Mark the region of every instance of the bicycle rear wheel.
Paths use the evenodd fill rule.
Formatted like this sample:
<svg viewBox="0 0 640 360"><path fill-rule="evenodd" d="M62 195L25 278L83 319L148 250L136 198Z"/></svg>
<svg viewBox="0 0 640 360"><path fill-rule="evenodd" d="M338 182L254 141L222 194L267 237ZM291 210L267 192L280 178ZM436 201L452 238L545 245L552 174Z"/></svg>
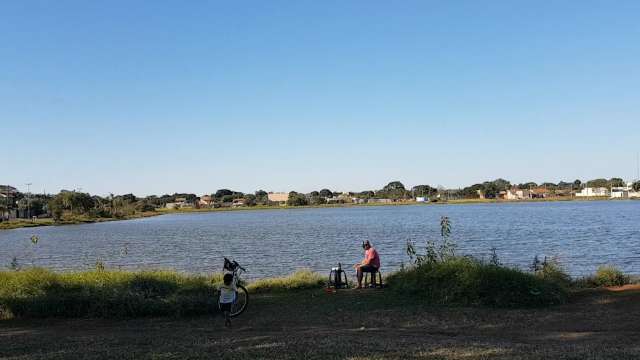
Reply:
<svg viewBox="0 0 640 360"><path fill-rule="evenodd" d="M235 317L240 315L247 307L249 301L249 297L247 289L241 285L237 285L237 296L236 301L232 304L232 308L230 314L231 317Z"/></svg>

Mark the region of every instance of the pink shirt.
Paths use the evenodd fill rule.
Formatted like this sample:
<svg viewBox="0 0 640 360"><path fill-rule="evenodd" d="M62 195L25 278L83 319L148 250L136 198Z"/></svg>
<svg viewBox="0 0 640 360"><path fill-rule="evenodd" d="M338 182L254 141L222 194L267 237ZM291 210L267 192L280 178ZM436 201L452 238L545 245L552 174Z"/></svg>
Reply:
<svg viewBox="0 0 640 360"><path fill-rule="evenodd" d="M380 267L380 261L379 256L376 250L372 247L365 251L365 262L364 260L365 265L371 265L379 269Z"/></svg>

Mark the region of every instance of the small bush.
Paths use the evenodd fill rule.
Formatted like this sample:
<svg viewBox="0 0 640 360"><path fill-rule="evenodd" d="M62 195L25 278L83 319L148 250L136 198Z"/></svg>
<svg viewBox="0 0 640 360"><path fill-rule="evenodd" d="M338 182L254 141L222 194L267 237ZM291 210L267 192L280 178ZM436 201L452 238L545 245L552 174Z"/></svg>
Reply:
<svg viewBox="0 0 640 360"><path fill-rule="evenodd" d="M306 289L321 288L326 284L326 279L320 274L305 269L303 270L299 270L292 274L284 277L261 279L249 284L248 290L255 293L275 291L282 291Z"/></svg>
<svg viewBox="0 0 640 360"><path fill-rule="evenodd" d="M572 283L571 277L567 274L563 268L555 259L550 260L546 260L540 264L542 265L539 270L535 272L536 276L548 281L558 284L566 288L570 287Z"/></svg>
<svg viewBox="0 0 640 360"><path fill-rule="evenodd" d="M387 282L391 290L418 297L429 303L447 305L478 305L494 307L536 307L564 303L568 295L565 286L554 279L537 276L515 269L483 263L474 259L466 257L454 257L442 262L424 263L395 273L387 277Z"/></svg>
<svg viewBox="0 0 640 360"><path fill-rule="evenodd" d="M606 287L621 286L631 283L630 277L625 275L618 269L616 267L607 265L608 266L600 266L594 275L580 279L575 282L576 287L584 287L588 288L599 287Z"/></svg>

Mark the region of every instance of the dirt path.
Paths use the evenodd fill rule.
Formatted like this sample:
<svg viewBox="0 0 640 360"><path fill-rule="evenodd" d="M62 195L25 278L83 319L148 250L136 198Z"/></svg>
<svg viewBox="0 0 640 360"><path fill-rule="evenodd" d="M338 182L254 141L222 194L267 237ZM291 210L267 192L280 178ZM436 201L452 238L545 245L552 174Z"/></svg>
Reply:
<svg viewBox="0 0 640 360"><path fill-rule="evenodd" d="M221 318L106 320L69 320L61 319L0 321L0 359L48 359L137 358L180 359L184 358L225 359L269 358L286 359L515 359L640 359L640 286L631 286L620 289L587 291L576 294L570 304L549 309L527 310L507 310L429 307L407 301L402 303L382 291L343 292L332 296L316 291L284 296L257 296L251 304L249 311L236 320L231 331L223 330Z"/></svg>

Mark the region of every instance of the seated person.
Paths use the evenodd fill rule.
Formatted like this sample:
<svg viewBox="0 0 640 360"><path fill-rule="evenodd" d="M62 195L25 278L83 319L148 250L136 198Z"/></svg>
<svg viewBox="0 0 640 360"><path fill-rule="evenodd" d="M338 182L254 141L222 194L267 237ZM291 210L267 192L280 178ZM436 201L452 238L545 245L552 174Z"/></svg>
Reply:
<svg viewBox="0 0 640 360"><path fill-rule="evenodd" d="M372 283L375 283L375 274L380 267L380 261L379 256L376 250L371 245L368 240L363 243L363 247L365 251L365 256L364 260L360 263L355 265L354 268L356 269L358 284L357 289L363 288L362 287L363 272L367 272L372 274Z"/></svg>

